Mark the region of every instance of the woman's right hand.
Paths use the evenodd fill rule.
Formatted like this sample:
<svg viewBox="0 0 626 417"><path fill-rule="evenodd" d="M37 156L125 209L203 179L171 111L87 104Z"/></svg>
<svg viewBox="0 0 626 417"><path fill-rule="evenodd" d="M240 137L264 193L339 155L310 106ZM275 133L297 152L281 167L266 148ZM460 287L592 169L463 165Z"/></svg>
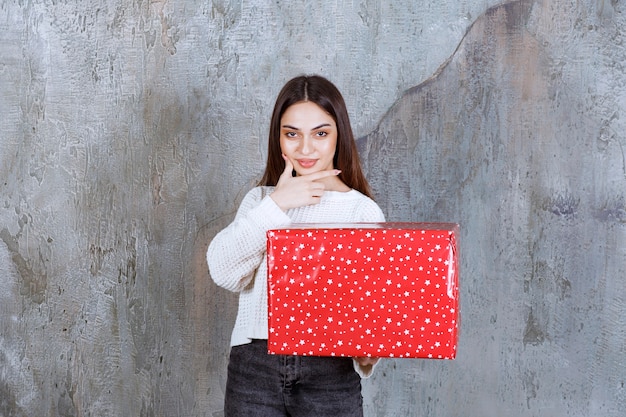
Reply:
<svg viewBox="0 0 626 417"><path fill-rule="evenodd" d="M324 178L338 175L341 171L336 169L320 171L310 174L292 177L293 166L291 162L285 157L285 169L279 178L274 191L269 195L283 211L293 208L311 205L318 204L326 188L323 182L319 181Z"/></svg>

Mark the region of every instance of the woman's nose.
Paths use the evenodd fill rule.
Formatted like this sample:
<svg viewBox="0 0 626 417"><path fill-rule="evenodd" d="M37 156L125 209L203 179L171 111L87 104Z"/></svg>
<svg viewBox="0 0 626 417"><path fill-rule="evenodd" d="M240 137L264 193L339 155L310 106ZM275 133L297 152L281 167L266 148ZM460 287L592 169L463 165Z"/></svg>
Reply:
<svg viewBox="0 0 626 417"><path fill-rule="evenodd" d="M311 138L307 136L305 136L301 142L300 151L303 154L308 154L312 151L313 147L311 142Z"/></svg>

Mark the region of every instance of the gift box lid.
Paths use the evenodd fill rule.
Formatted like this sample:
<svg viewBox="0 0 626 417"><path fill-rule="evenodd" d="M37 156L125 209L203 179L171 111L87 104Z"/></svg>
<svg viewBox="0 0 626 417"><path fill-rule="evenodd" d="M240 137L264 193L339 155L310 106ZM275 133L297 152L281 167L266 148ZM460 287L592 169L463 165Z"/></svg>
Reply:
<svg viewBox="0 0 626 417"><path fill-rule="evenodd" d="M334 230L349 229L353 230L372 229L387 229L406 230L435 231L439 230L451 231L458 235L460 228L459 223L441 222L356 222L332 223L326 222L324 223L293 223L288 227L280 229L275 229L268 231L268 233L279 230L309 229L314 230Z"/></svg>

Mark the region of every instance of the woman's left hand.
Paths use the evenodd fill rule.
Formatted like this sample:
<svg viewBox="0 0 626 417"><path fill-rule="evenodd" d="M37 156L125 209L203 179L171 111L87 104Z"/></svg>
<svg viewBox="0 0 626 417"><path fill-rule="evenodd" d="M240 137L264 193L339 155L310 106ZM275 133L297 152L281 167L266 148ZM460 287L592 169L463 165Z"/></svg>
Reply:
<svg viewBox="0 0 626 417"><path fill-rule="evenodd" d="M372 366L376 364L378 362L379 358L369 357L354 357L358 364L363 367Z"/></svg>

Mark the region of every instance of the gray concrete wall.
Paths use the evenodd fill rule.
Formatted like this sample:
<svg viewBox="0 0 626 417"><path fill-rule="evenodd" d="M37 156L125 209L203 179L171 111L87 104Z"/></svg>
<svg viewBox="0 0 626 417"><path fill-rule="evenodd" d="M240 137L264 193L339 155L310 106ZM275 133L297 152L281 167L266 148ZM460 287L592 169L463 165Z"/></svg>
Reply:
<svg viewBox="0 0 626 417"><path fill-rule="evenodd" d="M495 1L302 2L180 1L39 2L5 1L0 8L0 416L221 416L228 342L236 310L236 297L212 285L203 256L210 238L231 220L239 202L263 169L269 113L277 91L289 77L314 71L330 77L346 95L365 165L380 204L390 220L456 221L461 224L461 335L456 361L385 360L364 387L367 416L621 416L626 406L626 145L624 113L626 106L625 38L626 6L617 0L568 0L521 1L499 6Z"/></svg>

